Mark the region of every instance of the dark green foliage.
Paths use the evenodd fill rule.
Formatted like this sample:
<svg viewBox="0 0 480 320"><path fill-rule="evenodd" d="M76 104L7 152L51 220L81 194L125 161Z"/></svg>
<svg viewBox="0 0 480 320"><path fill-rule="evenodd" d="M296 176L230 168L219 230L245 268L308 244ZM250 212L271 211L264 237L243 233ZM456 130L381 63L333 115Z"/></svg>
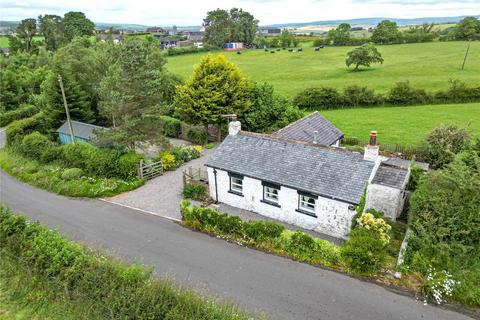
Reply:
<svg viewBox="0 0 480 320"><path fill-rule="evenodd" d="M401 34L398 29L397 23L387 20L382 20L373 31L371 39L374 43L379 44L388 44L399 43L401 40Z"/></svg>
<svg viewBox="0 0 480 320"><path fill-rule="evenodd" d="M137 173L136 171L139 163L143 156L134 152L128 152L122 155L117 159L116 165L115 176L124 179L128 180L136 178Z"/></svg>
<svg viewBox="0 0 480 320"><path fill-rule="evenodd" d="M207 135L205 131L201 131L193 128L189 128L187 131L187 135L186 136L188 140L196 144L200 145L204 145L207 141Z"/></svg>
<svg viewBox="0 0 480 320"><path fill-rule="evenodd" d="M39 21L39 33L45 37L45 45L47 50L52 51L56 50L66 41L64 33L64 28L63 21L62 17L55 15L51 15L47 14L43 16L41 14L38 19Z"/></svg>
<svg viewBox="0 0 480 320"><path fill-rule="evenodd" d="M181 125L181 121L175 118L167 116L160 116L160 120L162 121L163 129L166 136L176 138L180 136L182 130Z"/></svg>
<svg viewBox="0 0 480 320"><path fill-rule="evenodd" d="M83 170L79 168L71 168L64 170L61 176L63 178L61 179L70 180L77 179L83 176Z"/></svg>
<svg viewBox="0 0 480 320"><path fill-rule="evenodd" d="M383 103L383 99L381 95L376 95L374 90L363 86L352 85L344 88L343 97L344 105L349 106L355 107L362 106L370 106L379 105Z"/></svg>
<svg viewBox="0 0 480 320"><path fill-rule="evenodd" d="M439 270L448 270L452 275L454 280L460 282L455 285L452 296L455 300L474 306L480 306L480 291L477 284L480 277L480 213L480 159L476 151L466 151L457 155L454 161L442 169L433 171L421 179L410 201L410 227L412 231L409 240L405 259L411 270L420 272L427 276L429 267L433 267Z"/></svg>
<svg viewBox="0 0 480 320"><path fill-rule="evenodd" d="M410 175L409 180L407 184L406 189L410 191L415 191L416 188L421 178L424 174L424 172L422 168L418 166L414 165L413 164L410 168Z"/></svg>
<svg viewBox="0 0 480 320"><path fill-rule="evenodd" d="M395 105L407 105L426 104L432 102L432 98L425 90L421 89L416 89L412 87L408 81L396 83L394 87L388 93L386 98L386 102Z"/></svg>
<svg viewBox="0 0 480 320"><path fill-rule="evenodd" d="M460 21L457 25L454 31L454 38L460 40L480 40L480 20L475 17L466 17Z"/></svg>
<svg viewBox="0 0 480 320"><path fill-rule="evenodd" d="M282 98L275 94L273 86L266 83L261 84L255 84L255 85L252 91L252 105L246 110L242 112L239 119L245 130L256 132L271 132L277 130L294 121L298 120L302 116L300 111L298 108L290 106L288 100Z"/></svg>
<svg viewBox="0 0 480 320"><path fill-rule="evenodd" d="M187 199L191 199L199 201L204 201L207 195L207 189L205 185L201 185L199 184L197 185L186 185L183 190L183 196Z"/></svg>
<svg viewBox="0 0 480 320"><path fill-rule="evenodd" d="M303 231L297 231L293 233L289 242L289 247L290 251L297 252L301 254L308 253L314 251L316 248L316 242L315 242L313 237L304 233Z"/></svg>
<svg viewBox="0 0 480 320"><path fill-rule="evenodd" d="M343 105L343 101L342 97L338 91L334 88L324 87L318 88L309 88L302 91L295 96L292 101L294 105L301 109L318 110L335 109L335 108Z"/></svg>
<svg viewBox="0 0 480 320"><path fill-rule="evenodd" d="M266 240L278 238L286 228L282 225L274 222L268 221L248 221L244 223L244 232L247 237L257 242L267 241Z"/></svg>
<svg viewBox="0 0 480 320"><path fill-rule="evenodd" d="M14 258L30 271L29 277L48 278L48 282L57 284L56 293L70 303L87 303L93 307L84 318L90 319L92 314L100 314L119 319L248 319L247 315L234 307L215 303L187 290L178 291L170 281L154 279L151 269L138 264L126 265L118 260L106 257L104 253L92 251L75 242L68 240L57 232L37 223L27 223L25 217L14 215L2 206L0 210L0 245L3 262L5 256Z"/></svg>
<svg viewBox="0 0 480 320"><path fill-rule="evenodd" d="M85 14L81 12L74 12L73 11L65 13L63 20L63 28L65 37L68 41L72 41L76 37L90 36L94 34L95 28L95 24L85 16Z"/></svg>
<svg viewBox="0 0 480 320"><path fill-rule="evenodd" d="M354 228L349 236L349 240L344 244L341 250L342 251L342 255L348 267L351 271L366 274L376 274L385 262L387 257L387 254L385 245L375 231L364 228Z"/></svg>
<svg viewBox="0 0 480 320"><path fill-rule="evenodd" d="M23 139L23 136L34 131L43 131L44 125L44 120L43 115L41 112L29 118L25 118L11 122L6 128L6 132L7 140L8 144L12 144L19 139Z"/></svg>
<svg viewBox="0 0 480 320"><path fill-rule="evenodd" d="M187 54L201 52L208 52L212 50L212 49L213 48L206 44L205 43L203 48L199 48L195 46L183 47L175 48L177 47L169 47L166 52L167 57L168 56L173 56Z"/></svg>
<svg viewBox="0 0 480 320"><path fill-rule="evenodd" d="M426 138L426 151L427 159L433 169L441 168L453 161L455 154L459 153L470 145L470 138L467 129L458 127L453 125L447 126L441 125L430 132Z"/></svg>
<svg viewBox="0 0 480 320"><path fill-rule="evenodd" d="M9 124L13 121L33 116L34 114L38 112L38 108L36 106L26 104L28 105L23 105L21 106L17 109L11 110L0 114L0 127L3 127Z"/></svg>
<svg viewBox="0 0 480 320"><path fill-rule="evenodd" d="M456 102L460 103L480 101L480 87L469 87L466 83L456 79L454 80L450 80L449 88L445 91L439 91L435 93L435 99L437 103L442 103Z"/></svg>

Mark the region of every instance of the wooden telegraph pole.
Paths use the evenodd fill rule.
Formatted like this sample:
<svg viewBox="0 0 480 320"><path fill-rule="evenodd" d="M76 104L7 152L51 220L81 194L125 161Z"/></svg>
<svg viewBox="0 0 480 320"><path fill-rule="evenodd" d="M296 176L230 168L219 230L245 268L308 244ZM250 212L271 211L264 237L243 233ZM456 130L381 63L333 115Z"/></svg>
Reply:
<svg viewBox="0 0 480 320"><path fill-rule="evenodd" d="M466 62L470 47L470 42L471 42L469 39L467 49L465 54L461 69L462 70L464 70L464 67Z"/></svg>
<svg viewBox="0 0 480 320"><path fill-rule="evenodd" d="M75 139L74 132L70 117L69 110L67 103L63 85L62 78L59 74L58 77L58 79L60 86L62 94L64 105L67 117L67 122L69 126L71 137L72 143L75 144Z"/></svg>

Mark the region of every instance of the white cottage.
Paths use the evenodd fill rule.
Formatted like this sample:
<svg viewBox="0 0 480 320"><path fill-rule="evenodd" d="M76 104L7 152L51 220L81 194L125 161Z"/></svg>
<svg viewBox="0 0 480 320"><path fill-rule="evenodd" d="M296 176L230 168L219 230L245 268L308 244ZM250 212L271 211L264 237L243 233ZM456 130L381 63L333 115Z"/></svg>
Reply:
<svg viewBox="0 0 480 320"><path fill-rule="evenodd" d="M369 208L385 211L387 216L396 218L403 208L404 190L409 174L408 168L402 168L386 162L389 158L379 157L376 135L372 135L370 144L366 146L365 155L340 148L318 144L319 136L316 141L301 141L282 136L278 133L270 135L241 131L239 121L232 121L229 127L229 134L216 150L206 164L208 173L210 195L217 201L242 209L252 211L271 218L336 237L345 238L350 231L352 219L356 212L355 208L359 204L367 186L367 204ZM288 126L292 132L302 132L293 126ZM301 126L306 125L300 121ZM395 176L392 181L391 174Z"/></svg>

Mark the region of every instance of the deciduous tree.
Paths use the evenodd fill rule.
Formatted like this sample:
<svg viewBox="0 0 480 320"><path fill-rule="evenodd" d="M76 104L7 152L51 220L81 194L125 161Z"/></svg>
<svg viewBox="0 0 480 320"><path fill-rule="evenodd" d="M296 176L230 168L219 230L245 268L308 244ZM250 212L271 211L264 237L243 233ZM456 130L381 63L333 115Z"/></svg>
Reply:
<svg viewBox="0 0 480 320"><path fill-rule="evenodd" d="M399 31L396 23L389 20L382 20L377 26L373 32L371 38L374 43L381 44L387 44L398 43L401 35Z"/></svg>
<svg viewBox="0 0 480 320"><path fill-rule="evenodd" d="M347 53L347 57L346 62L347 67L350 67L350 65L355 65L354 71L358 71L360 66L370 67L371 64L376 63L383 63L384 60L381 55L379 51L371 44L367 44L360 47L358 47Z"/></svg>
<svg viewBox="0 0 480 320"><path fill-rule="evenodd" d="M94 34L95 26L93 22L87 18L84 13L80 12L72 12L65 13L63 20L63 25L65 38L69 41L73 40L73 38L77 37L86 36L90 36Z"/></svg>

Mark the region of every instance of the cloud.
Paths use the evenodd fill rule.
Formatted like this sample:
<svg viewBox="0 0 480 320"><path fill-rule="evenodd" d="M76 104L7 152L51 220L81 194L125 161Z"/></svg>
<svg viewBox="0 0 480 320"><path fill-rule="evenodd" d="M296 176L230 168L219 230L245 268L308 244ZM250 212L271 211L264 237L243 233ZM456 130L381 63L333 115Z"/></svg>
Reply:
<svg viewBox="0 0 480 320"><path fill-rule="evenodd" d="M228 9L234 7L240 7L250 12L259 20L261 25L279 23L375 17L407 18L441 16L452 16L480 14L480 0L201 0L178 0L174 2L165 0L156 1L142 0L133 1L127 0L86 0L78 1L42 0L20 0L16 1L8 0L1 0L0 5L0 20L19 20L45 14L53 14L62 15L69 11L82 11L92 20L96 22L127 23L135 23L147 25L200 25L207 12L219 8Z"/></svg>

